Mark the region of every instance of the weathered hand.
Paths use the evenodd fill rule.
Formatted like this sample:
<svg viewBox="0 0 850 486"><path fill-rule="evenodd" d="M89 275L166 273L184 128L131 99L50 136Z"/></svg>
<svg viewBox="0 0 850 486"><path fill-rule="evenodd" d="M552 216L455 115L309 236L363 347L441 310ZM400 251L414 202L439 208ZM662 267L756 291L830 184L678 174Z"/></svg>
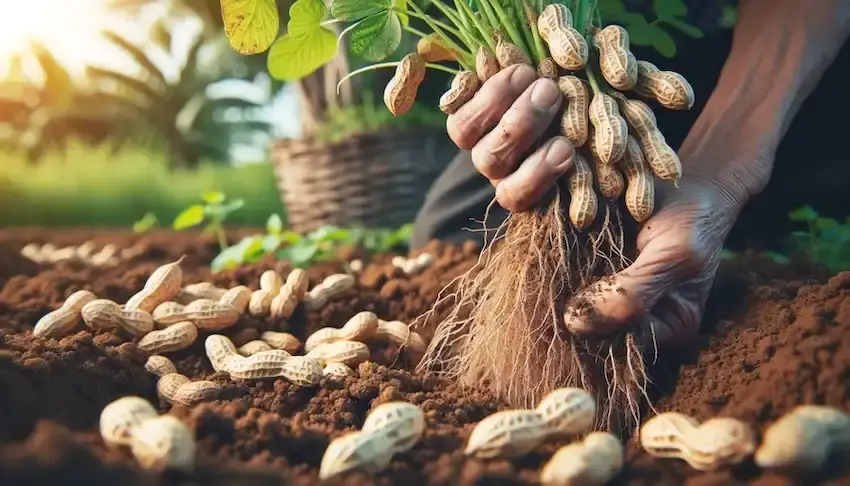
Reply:
<svg viewBox="0 0 850 486"><path fill-rule="evenodd" d="M471 151L471 158L477 170L491 182L496 189L496 199L503 208L513 212L521 212L529 209L542 197L558 178L571 168L574 149L566 138L558 136L546 141L529 156L527 156L551 125L562 105L562 95L556 83L548 79L540 79L530 66L514 65L501 71L485 82L475 96L447 119L447 130L450 137L460 149Z"/></svg>
<svg viewBox="0 0 850 486"><path fill-rule="evenodd" d="M740 198L715 181L685 175L677 188L667 185L659 187L656 196L659 209L641 228L637 241L639 255L630 267L591 286L576 297L573 305L568 305L564 322L571 331L585 335L606 334L641 322L644 336L661 346L685 343L696 336L705 304L719 264L719 257L725 239L739 213Z"/></svg>

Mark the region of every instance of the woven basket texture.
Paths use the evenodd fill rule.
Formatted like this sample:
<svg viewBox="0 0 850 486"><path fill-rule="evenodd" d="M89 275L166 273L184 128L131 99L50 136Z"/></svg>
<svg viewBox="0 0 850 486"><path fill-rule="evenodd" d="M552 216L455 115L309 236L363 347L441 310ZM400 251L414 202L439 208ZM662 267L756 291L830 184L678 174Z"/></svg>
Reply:
<svg viewBox="0 0 850 486"><path fill-rule="evenodd" d="M274 141L271 147L271 156L278 188L287 213L290 229L302 233L312 231L324 225L334 225L342 227L393 228L412 222L432 183L458 150L445 133L445 128L396 128L367 133L354 134L337 142L329 142L306 139L283 139Z"/></svg>

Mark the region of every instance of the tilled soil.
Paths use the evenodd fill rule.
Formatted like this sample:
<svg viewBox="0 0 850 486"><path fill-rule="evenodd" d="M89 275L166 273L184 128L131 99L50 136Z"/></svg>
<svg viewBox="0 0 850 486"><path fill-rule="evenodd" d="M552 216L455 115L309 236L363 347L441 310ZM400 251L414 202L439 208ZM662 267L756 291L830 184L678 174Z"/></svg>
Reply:
<svg viewBox="0 0 850 486"><path fill-rule="evenodd" d="M82 231L70 235L8 231L0 235L15 251L30 241L77 245L88 239L141 248L140 255L113 268L91 268L69 263L40 267L4 254L0 305L0 485L72 484L103 485L249 485L315 484L323 452L332 438L359 427L372 407L387 401L404 400L421 406L429 423L423 438L411 451L396 456L388 469L374 476L361 472L347 473L328 484L534 484L541 467L561 443L551 443L520 459L484 461L463 458L465 440L476 422L505 406L484 392L461 390L446 381L405 372L406 356L393 348L373 349L372 361L360 365L355 376L341 381L325 380L317 387L298 387L279 379L236 383L213 371L203 353L203 334L192 348L170 355L180 372L194 379L209 379L226 385L222 400L186 408L159 401L155 391L156 377L143 369L147 355L125 336L81 330L61 339L33 338L31 327L75 290L88 289L100 297L122 302L139 290L155 267L185 254L184 283L207 281L226 287L242 284L257 288L260 273L273 267L285 275L290 267L284 262L269 261L214 275L203 265L213 258L214 246L191 233L164 233L142 236L120 234L94 235ZM822 271L802 265L781 267L747 257L723 264L710 301L702 333L693 348L660 360L656 366L656 409L680 411L701 420L720 415L743 419L761 432L774 420L800 403L823 403L850 411L850 271L828 279ZM371 310L384 319L409 321L429 309L441 288L474 264L478 249L473 245L456 247L435 243L426 248L438 261L421 275L407 278L389 264L390 255L376 256L359 276L358 286L320 311L307 313L299 308L288 324L245 318L226 332L238 345L258 337L263 329L287 330L302 339L320 327L341 325L358 311ZM104 405L124 395L139 395L184 420L194 429L199 446L198 466L192 474L171 472L159 476L139 471L127 450L106 450L97 432L97 420ZM794 480L761 472L752 463L715 473L699 473L677 460L655 460L642 453L631 443L628 465L612 484L629 485L837 485L850 484L850 465L838 460L819 477ZM322 262L309 270L312 283L344 269L340 262Z"/></svg>

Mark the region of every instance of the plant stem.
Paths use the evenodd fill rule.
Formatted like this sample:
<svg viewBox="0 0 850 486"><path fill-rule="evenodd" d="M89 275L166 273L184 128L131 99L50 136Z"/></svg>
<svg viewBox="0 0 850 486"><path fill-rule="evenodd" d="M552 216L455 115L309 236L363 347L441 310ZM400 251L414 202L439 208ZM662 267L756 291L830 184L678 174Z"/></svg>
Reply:
<svg viewBox="0 0 850 486"><path fill-rule="evenodd" d="M479 44L464 23L457 12L452 9L440 0L432 0L432 3L448 18L450 22L454 23L457 28L453 33L463 42L464 42L470 51L476 51ZM413 7L424 15L424 12L417 6Z"/></svg>
<svg viewBox="0 0 850 486"><path fill-rule="evenodd" d="M548 54L538 30L537 24L538 14L526 1L523 1L523 8L528 21L531 32L532 42L536 51L537 61L539 63L548 56Z"/></svg>
<svg viewBox="0 0 850 486"><path fill-rule="evenodd" d="M420 19L424 21L436 34L440 36L450 49L455 50L459 56L458 61L465 69L469 69L471 59L474 59L469 51L460 47L452 38L448 36L441 27L446 27L449 32L453 32L458 38L463 39L464 37L458 30L432 18L424 13L415 3L411 2L409 4L414 11L401 10L393 9Z"/></svg>
<svg viewBox="0 0 850 486"><path fill-rule="evenodd" d="M341 84L356 75L383 68L396 68L400 63L400 61L390 61L392 62L387 62L372 64L353 71L348 74L341 79L340 80L337 86L337 92ZM442 71L450 74L457 75L461 71L436 63L426 63L426 68Z"/></svg>
<svg viewBox="0 0 850 486"><path fill-rule="evenodd" d="M214 222L209 226L212 226L213 231L216 235L217 240L221 250L228 249L228 244L227 240L226 235L220 223L218 222Z"/></svg>
<svg viewBox="0 0 850 486"><path fill-rule="evenodd" d="M512 42L524 52L525 54L530 56L530 52L524 41L522 36L517 29L511 18L504 9L499 2L499 0L481 0L482 4L489 4L492 8L498 18L498 23L504 26Z"/></svg>
<svg viewBox="0 0 850 486"><path fill-rule="evenodd" d="M495 43L490 34L490 30L476 17L474 13L464 0L456 0L456 3L460 5L465 14L480 33L483 40L492 51L495 51Z"/></svg>
<svg viewBox="0 0 850 486"><path fill-rule="evenodd" d="M591 86L594 96L596 96L603 92L602 88L600 86L599 81L594 71L594 67L589 61L584 70L588 77L588 81Z"/></svg>
<svg viewBox="0 0 850 486"><path fill-rule="evenodd" d="M486 18L490 28L491 33L499 30L500 23L488 1L489 0L476 0L480 8L484 13L483 17ZM493 49L495 53L495 45Z"/></svg>

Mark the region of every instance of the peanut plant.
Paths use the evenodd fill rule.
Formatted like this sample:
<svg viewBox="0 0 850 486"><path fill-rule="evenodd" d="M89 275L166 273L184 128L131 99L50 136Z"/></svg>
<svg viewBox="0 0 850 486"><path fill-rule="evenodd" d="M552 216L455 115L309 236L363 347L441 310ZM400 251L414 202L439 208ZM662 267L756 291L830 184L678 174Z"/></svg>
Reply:
<svg viewBox="0 0 850 486"><path fill-rule="evenodd" d="M850 215L843 223L831 218L822 217L811 206L804 206L789 212L790 221L806 224L806 229L792 232L790 236L790 252L800 252L815 263L822 264L834 273L850 269Z"/></svg>
<svg viewBox="0 0 850 486"><path fill-rule="evenodd" d="M178 214L172 223L172 227L176 230L180 230L201 225L205 220L207 223L204 229L204 234L214 234L222 250L229 248L224 230L223 224L229 214L241 208L245 204L241 198L226 202L226 196L219 192L207 192L200 196L206 204L197 204L189 206Z"/></svg>
<svg viewBox="0 0 850 486"><path fill-rule="evenodd" d="M482 83L501 69L520 63L536 67L540 75L557 80L567 100L561 123L561 132L577 147L589 147L586 163L578 163L569 181L573 198L570 220L577 229L584 230L596 219L599 205L593 183L595 178L604 197L615 200L626 194L625 206L637 222L644 222L654 211L654 177L676 184L682 173L680 161L659 130L652 108L638 97L676 111L691 109L695 96L689 83L678 73L662 70L647 61L638 60L630 50L631 45L650 45L667 57L675 54L675 43L663 27L670 27L698 38L703 32L682 20L688 9L681 0L656 0L653 5L656 18L650 22L640 14L628 12L622 2L613 0L564 0L561 4L542 0L434 0L430 3L442 14L439 18L430 14L414 0L335 0L329 8L322 0L298 0L292 5L286 34L277 39L268 25L279 17L273 1L222 1L225 29L232 45L245 55L269 49L268 66L271 76L282 80L303 78L330 60L344 40L352 54L374 63L354 71L341 80L380 68L395 68L395 74L384 91L384 101L391 115L399 116L413 109L419 87L430 68L455 74L450 90L440 99L439 108L450 115L471 99ZM398 61L379 62L397 53L405 33L420 38L415 50ZM328 26L336 23L347 24L338 37ZM425 24L429 33L411 26L412 18ZM602 23L602 14L624 25Z"/></svg>
<svg viewBox="0 0 850 486"><path fill-rule="evenodd" d="M341 247L360 245L367 251L373 253L385 252L408 246L413 226L409 224L396 229L372 229L356 228L346 229L327 225L305 235L284 229L279 215L271 215L266 224L266 234L257 234L246 237L236 244L222 251L213 261L211 267L215 271L256 262L270 254L276 254L278 258L289 260L297 267L306 267L317 261L334 259Z"/></svg>

